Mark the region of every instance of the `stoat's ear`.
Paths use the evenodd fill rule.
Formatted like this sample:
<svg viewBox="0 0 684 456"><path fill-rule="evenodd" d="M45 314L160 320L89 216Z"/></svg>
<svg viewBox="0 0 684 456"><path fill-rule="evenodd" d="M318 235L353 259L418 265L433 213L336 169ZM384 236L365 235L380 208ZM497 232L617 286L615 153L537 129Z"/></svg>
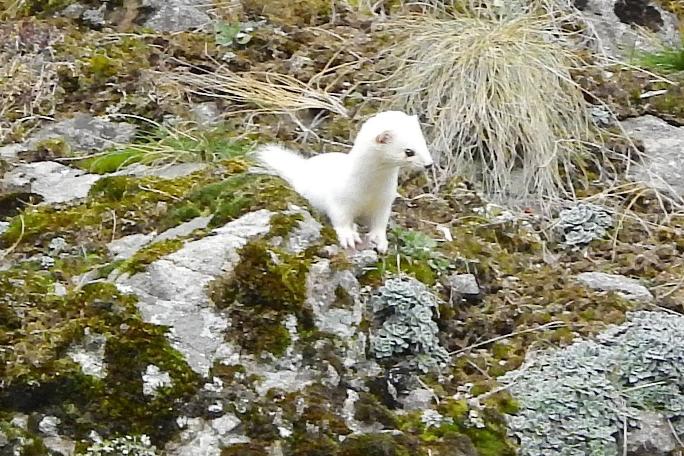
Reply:
<svg viewBox="0 0 684 456"><path fill-rule="evenodd" d="M375 141L379 144L388 144L392 141L393 137L392 133L389 131L383 131L383 132L376 136Z"/></svg>

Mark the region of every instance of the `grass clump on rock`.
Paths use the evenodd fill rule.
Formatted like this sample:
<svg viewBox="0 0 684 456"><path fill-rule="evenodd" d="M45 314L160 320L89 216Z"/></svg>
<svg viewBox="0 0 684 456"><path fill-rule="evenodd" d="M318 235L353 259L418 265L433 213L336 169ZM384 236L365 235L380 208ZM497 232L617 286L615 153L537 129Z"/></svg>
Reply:
<svg viewBox="0 0 684 456"><path fill-rule="evenodd" d="M396 20L395 29L404 31L404 36L393 49L392 64L397 66L391 80L394 107L421 115L432 128L428 132L430 147L443 168L442 180L446 181L456 173L467 175L472 181L481 181L485 190L492 194L553 196L563 193L572 193L572 185L563 178L573 166L573 158L582 151L581 142L591 138L590 122L582 92L571 78L570 71L583 65L579 57L555 35L561 32L558 20L543 12L517 12L498 16L493 2L477 2L485 4L486 8L455 13L435 9L434 13L407 16Z"/></svg>

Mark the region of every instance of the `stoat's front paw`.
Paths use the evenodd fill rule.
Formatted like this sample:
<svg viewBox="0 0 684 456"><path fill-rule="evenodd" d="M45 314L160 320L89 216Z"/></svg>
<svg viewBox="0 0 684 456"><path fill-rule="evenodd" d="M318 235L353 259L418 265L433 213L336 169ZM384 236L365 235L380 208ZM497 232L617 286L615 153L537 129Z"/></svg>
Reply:
<svg viewBox="0 0 684 456"><path fill-rule="evenodd" d="M361 244L361 238L357 231L350 229L338 229L336 231L339 243L344 249L348 249L355 250L357 245Z"/></svg>
<svg viewBox="0 0 684 456"><path fill-rule="evenodd" d="M374 246L378 253L383 254L387 253L389 244L386 234L383 230L382 232L370 232L368 235L368 240L370 245Z"/></svg>

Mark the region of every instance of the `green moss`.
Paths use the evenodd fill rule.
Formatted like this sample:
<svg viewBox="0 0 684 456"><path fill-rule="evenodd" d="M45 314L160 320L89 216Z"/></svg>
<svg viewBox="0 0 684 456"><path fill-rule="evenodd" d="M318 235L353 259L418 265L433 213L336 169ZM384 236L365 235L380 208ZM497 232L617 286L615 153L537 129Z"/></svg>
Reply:
<svg viewBox="0 0 684 456"><path fill-rule="evenodd" d="M659 52L649 53L645 53L639 56L638 61L644 67L657 71L667 73L680 71L684 70L684 48L680 47L678 48L665 49L665 50ZM681 45L684 46L684 41Z"/></svg>
<svg viewBox="0 0 684 456"><path fill-rule="evenodd" d="M18 251L30 251L40 244L46 244L54 237L63 237L70 243L83 245L87 250L103 251L105 244L115 236L158 230L158 220L166 215L166 210L160 212L158 204L163 203L174 203L197 187L214 178L209 172L199 172L176 179L164 179L155 177L135 178L124 176L111 176L100 179L93 185L85 202L77 205L64 207L42 206L30 207L23 213L11 219L9 229L0 236L0 245L7 247L20 240ZM116 228L116 233L111 232Z"/></svg>
<svg viewBox="0 0 684 456"><path fill-rule="evenodd" d="M303 215L299 213L292 214L280 213L275 213L270 220L270 228L267 237L271 238L276 237L284 237L290 234L304 219Z"/></svg>
<svg viewBox="0 0 684 456"><path fill-rule="evenodd" d="M63 81L82 93L88 90L93 90L104 88L109 83L125 82L136 78L141 70L149 68L152 49L143 36L124 36L114 40L98 42L99 35L90 36L91 41L88 41L88 37L75 34L71 34L55 48L58 54L65 54L72 58L76 56L76 75L69 81Z"/></svg>
<svg viewBox="0 0 684 456"><path fill-rule="evenodd" d="M289 445L290 448L287 454L291 456L327 456L336 455L338 444L329 437L324 435L298 435L290 440Z"/></svg>
<svg viewBox="0 0 684 456"><path fill-rule="evenodd" d="M108 176L102 178L95 182L89 191L89 196L94 199L97 198L110 201L121 201L127 193L138 191L138 179L127 176Z"/></svg>
<svg viewBox="0 0 684 456"><path fill-rule="evenodd" d="M8 444L3 449L9 454L10 448L16 445L19 453L10 453L22 456L44 456L50 454L45 446L43 440L37 435L12 425L9 421L9 416L7 422L0 417L0 431L7 440Z"/></svg>
<svg viewBox="0 0 684 456"><path fill-rule="evenodd" d="M75 0L30 0L21 2L17 2L10 0L2 0L0 3L1 8L5 13L0 13L0 18L15 18L39 15L44 16L51 14L62 9L75 2Z"/></svg>
<svg viewBox="0 0 684 456"><path fill-rule="evenodd" d="M196 392L199 378L189 367L180 354L170 347L165 334L165 328L143 322L137 314L134 298L120 293L113 284L101 282L88 284L79 289L70 289L64 297L53 294L55 279L51 272L15 268L0 272L0 310L10 318L0 320L0 343L13 349L0 351L0 374L4 382L0 395L0 410L45 413L57 416L74 439L83 439L92 429L104 436L147 433L157 442L163 442L175 432L175 419L180 413L179 406ZM82 341L86 327L92 333L106 336L104 359L107 375L103 378L86 376L68 354L68 348ZM142 395L142 374L150 363L171 375L173 385L159 390L155 397Z"/></svg>
<svg viewBox="0 0 684 456"><path fill-rule="evenodd" d="M242 159L245 154L252 146L252 141L234 138L234 132L227 130L227 125L207 130L188 131L181 133L163 129L140 134L137 143L114 149L104 154L89 158L76 162L76 166L93 173L102 174L114 172L123 167L136 163L147 165L157 165L166 163L191 162L219 162L226 167L230 174L243 173L247 168Z"/></svg>
<svg viewBox="0 0 684 456"><path fill-rule="evenodd" d="M55 159L72 156L71 147L62 138L49 138L36 142L29 151L19 153L19 156L25 161L30 162L54 160Z"/></svg>
<svg viewBox="0 0 684 456"><path fill-rule="evenodd" d="M289 344L289 335L282 325L282 321L287 314L294 314L302 328L313 328L312 311L305 306L306 294L306 278L311 260L304 254L290 254L271 247L265 239L249 242L239 252L241 260L233 272L227 277L215 280L210 286L210 296L217 307L228 309L233 320L233 328L241 333L238 337L243 348L255 353L265 350L280 355Z"/></svg>
<svg viewBox="0 0 684 456"><path fill-rule="evenodd" d="M119 268L122 272L126 272L133 274L144 271L147 265L148 265L162 257L170 254L178 250L183 247L184 243L181 239L169 239L168 240L160 241L144 247L138 251L129 259L124 262Z"/></svg>
<svg viewBox="0 0 684 456"><path fill-rule="evenodd" d="M305 205L305 201L280 179L268 176L240 173L228 177L223 181L210 184L198 189L190 194L182 201L172 207L168 214L160 223L164 229L181 223L198 214L213 214L210 224L211 227L221 226L249 212L264 208L276 211L281 211L287 208L289 203Z"/></svg>
<svg viewBox="0 0 684 456"><path fill-rule="evenodd" d="M399 422L394 414L386 407L379 402L376 397L369 393L362 392L359 396L359 400L356 401L354 418L362 422L369 424L381 423L387 428L397 428Z"/></svg>
<svg viewBox="0 0 684 456"><path fill-rule="evenodd" d="M221 456L267 456L271 453L263 446L259 444L251 443L241 443L232 445L221 450Z"/></svg>
<svg viewBox="0 0 684 456"><path fill-rule="evenodd" d="M513 456L515 452L513 443L507 438L506 428L501 414L496 409L491 407L491 403L500 404L496 401L507 401L505 397L498 397L497 399L487 403L487 407L480 413L485 425L485 428L478 428L468 422L469 412L469 406L465 400L448 399L438 405L437 410L442 416L450 418L452 423L445 423L437 427L427 427L422 423L420 411L412 412L400 416L400 429L406 433L410 433L419 436L420 440L428 446L436 449L443 448L446 442L451 442L464 449L471 448L476 451L478 455L495 456Z"/></svg>
<svg viewBox="0 0 684 456"><path fill-rule="evenodd" d="M353 436L348 438L340 445L339 456L421 456L427 453L418 449L416 444L412 444L408 442L406 437L383 434L364 434Z"/></svg>
<svg viewBox="0 0 684 456"><path fill-rule="evenodd" d="M145 155L142 150L130 148L119 150L115 150L104 155L89 158L76 162L77 166L91 173L100 174L105 174L115 172L124 167L142 161Z"/></svg>

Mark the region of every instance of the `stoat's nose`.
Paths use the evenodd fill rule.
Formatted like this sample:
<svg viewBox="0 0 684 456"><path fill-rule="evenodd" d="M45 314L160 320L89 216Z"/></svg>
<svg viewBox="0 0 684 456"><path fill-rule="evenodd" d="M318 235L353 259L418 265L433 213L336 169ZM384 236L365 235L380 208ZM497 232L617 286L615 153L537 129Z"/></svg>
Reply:
<svg viewBox="0 0 684 456"><path fill-rule="evenodd" d="M433 163L429 163L431 164L428 164L424 166L425 170L428 170L432 169L433 165Z"/></svg>

